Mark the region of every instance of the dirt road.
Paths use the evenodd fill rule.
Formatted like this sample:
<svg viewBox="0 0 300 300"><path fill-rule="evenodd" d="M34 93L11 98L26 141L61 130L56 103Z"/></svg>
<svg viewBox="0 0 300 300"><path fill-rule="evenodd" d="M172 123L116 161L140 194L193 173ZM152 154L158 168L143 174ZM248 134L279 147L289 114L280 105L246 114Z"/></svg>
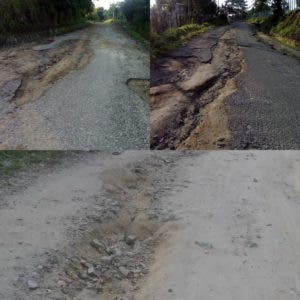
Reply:
<svg viewBox="0 0 300 300"><path fill-rule="evenodd" d="M121 29L113 24L95 24L85 29L51 39L40 44L30 43L0 51L0 147L6 149L91 149L114 150L145 148L149 148L149 131L148 118L149 114L147 93L149 74L149 54Z"/></svg>
<svg viewBox="0 0 300 300"><path fill-rule="evenodd" d="M299 118L300 110L298 98L300 69L298 60L274 49L260 41L251 26L243 23L237 23L232 25L215 29L201 35L169 55L152 64L151 69L151 81L150 100L151 112L150 116L151 124L151 148L157 149L299 149Z"/></svg>
<svg viewBox="0 0 300 300"><path fill-rule="evenodd" d="M218 300L261 299L288 300L299 299L300 291L299 261L300 245L299 235L300 191L300 157L298 152L201 152L195 153L138 151L114 156L102 153L84 153L50 170L33 171L27 177L35 178L29 185L16 175L11 178L9 186L2 185L1 191L0 228L1 243L0 262L0 294L2 299L10 300L65 299L89 300L102 299L182 299L195 300L200 298Z"/></svg>

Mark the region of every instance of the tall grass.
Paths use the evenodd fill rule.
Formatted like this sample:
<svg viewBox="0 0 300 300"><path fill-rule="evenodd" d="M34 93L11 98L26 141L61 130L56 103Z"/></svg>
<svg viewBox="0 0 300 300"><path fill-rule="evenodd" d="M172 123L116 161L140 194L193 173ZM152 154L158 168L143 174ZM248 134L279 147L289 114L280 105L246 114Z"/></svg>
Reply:
<svg viewBox="0 0 300 300"><path fill-rule="evenodd" d="M161 34L157 34L155 33L151 34L151 56L153 60L154 60L175 49L194 37L214 27L214 26L208 23L204 23L202 24L187 24L177 28L171 28L167 30Z"/></svg>
<svg viewBox="0 0 300 300"><path fill-rule="evenodd" d="M297 49L300 49L300 9L292 11L287 14L279 19L272 18L274 16L266 17L252 18L247 21L250 23L256 25L257 28L262 31L273 36L281 42L289 46L291 46Z"/></svg>
<svg viewBox="0 0 300 300"><path fill-rule="evenodd" d="M299 49L300 49L300 9L294 11L292 11L285 16L277 25L272 28L270 32L271 34L272 35L276 37L283 42L284 42Z"/></svg>

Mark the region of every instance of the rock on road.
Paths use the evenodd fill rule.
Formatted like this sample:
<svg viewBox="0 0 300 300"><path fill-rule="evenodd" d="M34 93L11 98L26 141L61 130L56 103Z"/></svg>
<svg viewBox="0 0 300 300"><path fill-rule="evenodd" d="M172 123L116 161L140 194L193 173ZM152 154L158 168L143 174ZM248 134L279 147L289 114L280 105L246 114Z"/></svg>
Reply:
<svg viewBox="0 0 300 300"><path fill-rule="evenodd" d="M5 138L9 148L44 149L84 149L115 150L149 148L148 103L127 85L127 80L134 78L149 80L149 53L139 45L114 24L95 24L81 32L90 44L92 56L89 62L83 69L71 72L53 84L43 96L33 102L22 105L14 113L14 124L10 126ZM45 46L34 48L40 50L49 49ZM64 38L68 40L68 35Z"/></svg>
<svg viewBox="0 0 300 300"><path fill-rule="evenodd" d="M237 79L238 92L229 97L228 104L228 108L231 130L233 134L233 143L232 147L240 149L248 148L267 149L300 149L300 103L299 99L300 95L300 65L298 60L273 49L268 45L258 40L253 29L250 25L243 23L238 23L233 25L237 33L237 43L241 47L245 64L244 72Z"/></svg>
<svg viewBox="0 0 300 300"><path fill-rule="evenodd" d="M193 152L167 151L128 151L117 156L101 152L84 153L70 161L42 171L26 172L26 180L15 174L10 179L15 184L1 187L0 232L1 237L0 268L0 298L7 300L28 299L32 300L77 299L91 300L102 299L108 300L125 298L139 300L196 300L200 299L223 300L298 300L300 293L300 218L300 154L296 151L203 151ZM97 244L107 244L120 250L109 257L89 244L95 237ZM136 237L136 242L125 245L124 236L128 232ZM93 263L92 276L77 273ZM116 270L122 263L121 274ZM155 244L146 244L152 239Z"/></svg>
<svg viewBox="0 0 300 300"><path fill-rule="evenodd" d="M165 231L167 238L156 250L156 260L147 279L138 293L136 299L151 300L196 300L200 299L223 300L298 300L300 296L300 230L299 213L300 209L299 153L293 151L267 152L209 151L211 152L199 152L191 159L179 162L176 175L184 187L181 191L175 190L172 194L162 198L160 202L163 210L171 210L175 215L176 220Z"/></svg>

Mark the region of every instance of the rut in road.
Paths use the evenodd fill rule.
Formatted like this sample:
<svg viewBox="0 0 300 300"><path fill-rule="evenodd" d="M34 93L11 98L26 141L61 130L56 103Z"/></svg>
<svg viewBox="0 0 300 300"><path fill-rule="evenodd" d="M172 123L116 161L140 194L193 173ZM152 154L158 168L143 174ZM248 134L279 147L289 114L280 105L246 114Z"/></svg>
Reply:
<svg viewBox="0 0 300 300"><path fill-rule="evenodd" d="M0 128L0 149L87 149L116 150L149 148L148 101L146 91L148 87L149 75L149 55L147 51L133 40L119 27L115 24L95 24L85 29L52 39L44 44L31 43L0 51L0 111L1 115ZM128 85L130 79L138 80L132 82Z"/></svg>
<svg viewBox="0 0 300 300"><path fill-rule="evenodd" d="M229 27L221 27L210 31L201 35L165 58L153 63L151 73L151 87L150 92L151 100L150 104L151 108L150 121L151 125L151 148L156 149L207 149L228 148L231 136L228 126L225 98L236 90L233 78L242 70L242 61L241 54L235 42L235 32Z"/></svg>
<svg viewBox="0 0 300 300"><path fill-rule="evenodd" d="M254 28L244 23L236 23L229 26L215 29L201 35L169 55L152 64L151 75L150 105L151 109L151 149L300 149L299 117L300 113L299 95L300 65L297 59L277 50L258 39Z"/></svg>
<svg viewBox="0 0 300 300"><path fill-rule="evenodd" d="M300 289L299 263L300 243L299 235L300 191L300 154L293 151L276 152L202 151L195 152L161 151L129 151L117 156L101 153L76 153L66 161L49 169L27 172L27 178L33 177L29 184L17 175L7 181L14 184L1 186L0 233L1 237L0 268L0 295L2 299L12 300L97 299L126 299L141 300L182 299L195 300L200 298L218 300L286 299L293 300L299 299Z"/></svg>
<svg viewBox="0 0 300 300"><path fill-rule="evenodd" d="M64 160L49 169L42 167L26 172L26 182L21 175L8 176L1 187L0 220L1 251L0 256L0 298L8 300L73 299L95 300L100 299L121 299L127 295L134 295L141 281L147 274L153 258L155 248L162 238L160 228L175 217L168 211L162 211L159 206L160 197L167 194L177 186L174 170L175 164L183 155L178 153L163 155L142 151L132 151L115 156L99 152L91 153L72 153Z"/></svg>

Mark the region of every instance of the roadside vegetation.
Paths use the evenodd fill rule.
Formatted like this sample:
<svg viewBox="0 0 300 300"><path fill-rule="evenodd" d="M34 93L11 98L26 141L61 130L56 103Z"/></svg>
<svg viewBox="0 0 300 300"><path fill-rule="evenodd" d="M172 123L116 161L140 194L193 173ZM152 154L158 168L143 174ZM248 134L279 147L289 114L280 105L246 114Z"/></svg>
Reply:
<svg viewBox="0 0 300 300"><path fill-rule="evenodd" d="M219 8L214 0L181 0L177 1L169 0L157 0L155 5L151 9L150 18L151 16L151 56L152 60L155 60L180 46L194 37L214 27L227 24L229 20L228 15L233 13L240 18L244 17L246 8L245 0L226 0L224 4Z"/></svg>
<svg viewBox="0 0 300 300"><path fill-rule="evenodd" d="M149 17L149 10L150 8L148 0L124 0L116 4L112 4L108 10L101 7L96 9L92 0L0 0L0 10L1 14L0 21L0 45L21 40L30 40L42 35L48 35L61 34L87 26L89 21L95 21L100 22L105 21L109 21L120 24L132 37L148 46L150 26Z"/></svg>
<svg viewBox="0 0 300 300"><path fill-rule="evenodd" d="M249 13L249 18L247 22L255 25L258 30L273 37L282 43L286 45L299 50L300 48L300 9L298 9L285 13L286 9L286 2L279 0L274 0L270 5L268 1L264 0L256 0L253 8Z"/></svg>
<svg viewBox="0 0 300 300"><path fill-rule="evenodd" d="M181 26L177 28L170 28L161 34L152 33L150 41L151 41L151 57L155 59L160 57L170 52L190 40L194 37L214 27L211 23L204 23L202 24L188 24Z"/></svg>
<svg viewBox="0 0 300 300"><path fill-rule="evenodd" d="M133 38L148 48L149 46L150 27L149 16L150 5L149 4L149 0L125 0L115 4L111 4L109 9L105 10L101 7L93 10L93 12L89 15L89 19L93 21L103 21L107 23L114 23L118 24Z"/></svg>
<svg viewBox="0 0 300 300"><path fill-rule="evenodd" d="M87 16L93 9L93 5L92 0L0 0L0 7L1 14L0 23L0 42L5 43L6 40L13 40L20 36L27 36L37 32L42 33L50 33L63 32L68 30L76 29L85 25Z"/></svg>
<svg viewBox="0 0 300 300"><path fill-rule="evenodd" d="M65 156L66 152L62 151L18 151L0 151L0 177L12 175L18 171L23 170L30 168L41 167L41 165L46 166L52 165L61 161L61 159Z"/></svg>

